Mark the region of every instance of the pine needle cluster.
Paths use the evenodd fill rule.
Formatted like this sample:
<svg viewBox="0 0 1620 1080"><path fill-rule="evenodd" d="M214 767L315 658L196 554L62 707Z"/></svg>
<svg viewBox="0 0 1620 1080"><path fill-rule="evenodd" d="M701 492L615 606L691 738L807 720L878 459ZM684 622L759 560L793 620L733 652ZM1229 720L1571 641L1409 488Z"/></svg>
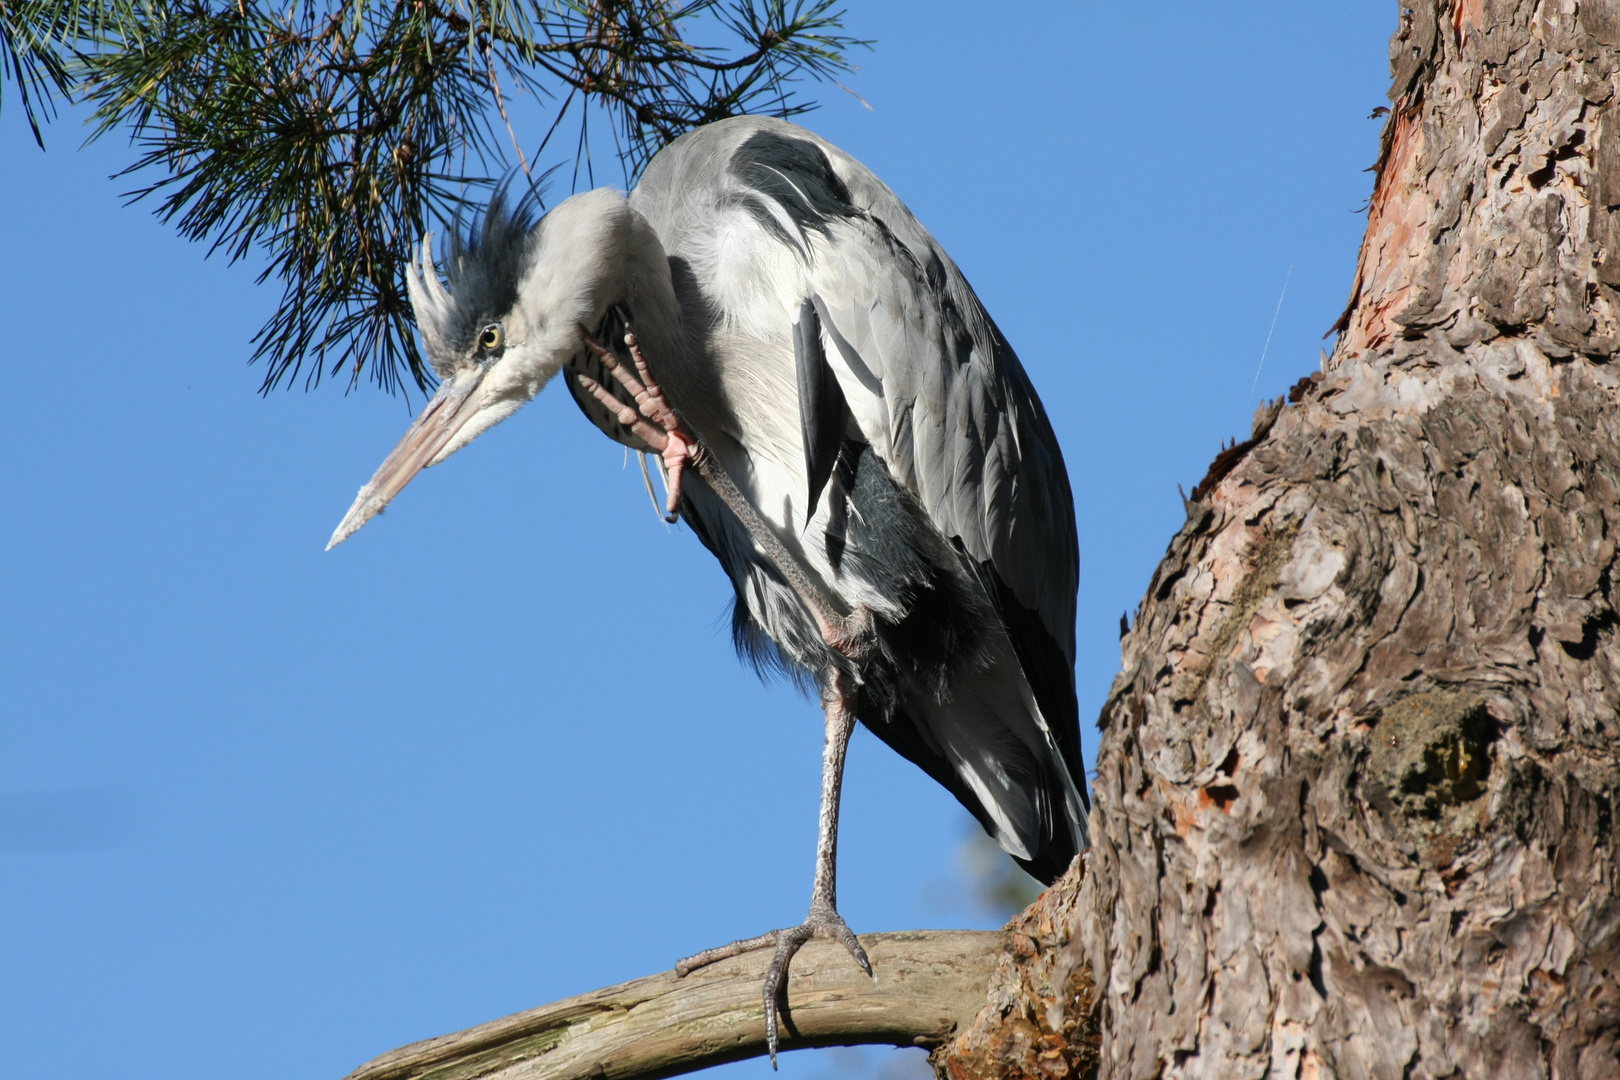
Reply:
<svg viewBox="0 0 1620 1080"><path fill-rule="evenodd" d="M0 0L0 57L7 91L16 92L37 136L55 95L68 94L92 108L94 133L128 132L138 156L123 174L135 179L134 199L154 198L159 217L234 261L258 249L268 258L261 280L279 279L285 291L277 311L254 338L254 360L265 365L264 389L339 378L352 387L367 379L390 391L431 388L432 375L417 347L402 274L411 246L430 227L484 202L494 178L516 168L519 182L538 184L544 161L588 163L592 120L610 136L627 184L662 145L695 126L749 111L791 116L811 107L794 84L849 69L848 51L863 43L845 35L834 0L206 0ZM538 141L520 139L510 115L518 94L540 104L545 126Z"/></svg>

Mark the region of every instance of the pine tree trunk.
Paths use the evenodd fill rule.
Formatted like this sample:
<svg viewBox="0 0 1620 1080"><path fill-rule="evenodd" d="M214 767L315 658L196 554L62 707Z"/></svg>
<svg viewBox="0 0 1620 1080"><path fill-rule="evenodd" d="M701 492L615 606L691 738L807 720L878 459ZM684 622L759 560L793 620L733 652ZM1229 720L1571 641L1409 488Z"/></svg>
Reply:
<svg viewBox="0 0 1620 1080"><path fill-rule="evenodd" d="M1123 643L1123 667L1102 716L1092 851L1019 924L989 1009L935 1060L946 1076L1151 1077L1620 1077L1620 905L1614 808L1620 789L1620 648L1614 603L1620 484L1620 0L1417 0L1403 11L1391 49L1394 88L1352 297L1323 373L1256 417L1254 439L1221 455L1200 487Z"/></svg>

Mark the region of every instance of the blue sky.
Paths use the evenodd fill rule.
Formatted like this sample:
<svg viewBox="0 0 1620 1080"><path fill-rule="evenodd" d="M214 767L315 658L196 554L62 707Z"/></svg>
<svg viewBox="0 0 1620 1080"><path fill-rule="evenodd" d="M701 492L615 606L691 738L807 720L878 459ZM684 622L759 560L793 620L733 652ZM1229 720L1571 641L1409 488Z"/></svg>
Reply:
<svg viewBox="0 0 1620 1080"><path fill-rule="evenodd" d="M725 578L691 535L654 519L639 478L558 388L410 487L385 516L332 554L321 550L336 520L408 423L407 404L369 389L258 394L249 342L281 291L175 237L106 178L132 158L116 137L82 150L75 116L55 123L40 154L10 97L0 120L0 289L8 411L0 430L0 1029L0 1080L332 1078L391 1047L670 966L682 954L801 919L812 876L821 731L818 709L785 685L763 686L731 653ZM1182 514L1176 484L1192 487L1224 437L1246 434L1254 405L1316 368L1321 338L1346 301L1376 149L1393 4L1022 5L1016 21L982 4L850 3L849 30L877 42L848 83L872 108L830 85L806 123L873 167L950 250L1020 355L1053 417L1076 489L1082 562L1077 669L1087 761L1096 751L1095 717L1117 668L1119 613L1133 609ZM955 893L966 815L921 773L861 731L851 747L841 842L840 907L857 932L988 923ZM788 1053L783 1076L916 1071L917 1052ZM767 1074L757 1060L718 1070L737 1077ZM661 595L659 624L646 622L648 591Z"/></svg>

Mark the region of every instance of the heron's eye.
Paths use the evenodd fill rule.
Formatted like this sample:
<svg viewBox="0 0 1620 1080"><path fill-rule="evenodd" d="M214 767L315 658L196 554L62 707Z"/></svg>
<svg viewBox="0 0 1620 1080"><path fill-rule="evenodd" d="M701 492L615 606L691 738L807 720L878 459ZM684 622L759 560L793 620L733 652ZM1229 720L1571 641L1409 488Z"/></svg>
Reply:
<svg viewBox="0 0 1620 1080"><path fill-rule="evenodd" d="M478 345L483 351L491 352L501 348L503 341L502 327L498 324L488 324L481 332L478 339Z"/></svg>

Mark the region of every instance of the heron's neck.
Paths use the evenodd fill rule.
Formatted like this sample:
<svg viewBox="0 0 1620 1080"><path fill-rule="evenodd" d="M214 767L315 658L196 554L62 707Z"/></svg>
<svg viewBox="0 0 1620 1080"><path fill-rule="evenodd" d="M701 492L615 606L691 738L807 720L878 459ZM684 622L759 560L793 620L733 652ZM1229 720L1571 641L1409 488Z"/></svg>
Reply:
<svg viewBox="0 0 1620 1080"><path fill-rule="evenodd" d="M664 249L649 223L639 213L624 207L630 218L627 241L618 264L619 278L615 292L617 301L629 315L629 328L637 337L648 362L661 382L672 379L679 384L688 362L681 307L674 288L670 264Z"/></svg>

